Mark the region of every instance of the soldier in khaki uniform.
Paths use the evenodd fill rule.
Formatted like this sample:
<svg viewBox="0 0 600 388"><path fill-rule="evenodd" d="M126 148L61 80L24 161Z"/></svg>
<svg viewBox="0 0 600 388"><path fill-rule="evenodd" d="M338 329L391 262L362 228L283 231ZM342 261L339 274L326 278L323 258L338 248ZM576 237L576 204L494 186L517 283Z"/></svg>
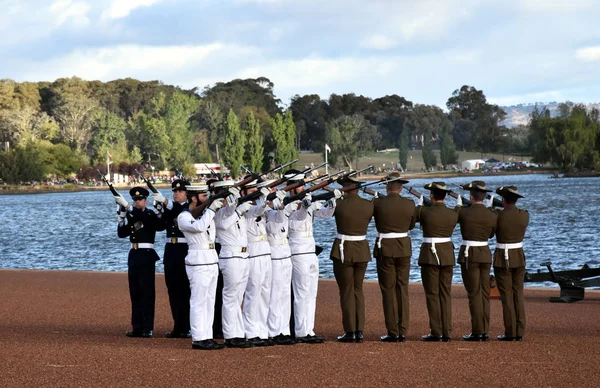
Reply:
<svg viewBox="0 0 600 388"><path fill-rule="evenodd" d="M430 190L430 198L433 204L429 207L423 207L421 199L416 210L416 221L420 222L423 232L423 242L420 249L418 263L421 267L421 275L425 293L431 333L421 337L421 340L429 342L450 341L452 330L452 320L451 289L453 270L455 263L454 246L450 239L458 220L458 215L456 211L445 206L444 199L449 191L444 182L433 182L424 186L425 189Z"/></svg>
<svg viewBox="0 0 600 388"><path fill-rule="evenodd" d="M378 197L374 199L374 217L378 233L373 253L377 260L377 273L382 296L383 307L387 334L381 337L381 342L405 342L409 324L409 308L408 285L410 266L410 259L412 252L411 240L408 236L407 232L415 227L415 206L414 201L400 196L403 184L409 182L401 178L400 173L394 172L385 177L387 181L386 188L387 196Z"/></svg>
<svg viewBox="0 0 600 388"><path fill-rule="evenodd" d="M474 181L461 187L465 190L469 190L472 205L468 207L459 207L458 217L462 236L462 241L458 257L458 262L461 266L461 273L464 285L468 294L469 306L471 318L471 333L462 337L464 341L488 341L488 336L490 309L489 299L490 279L489 281L492 258L488 243L488 239L494 236L497 220L497 216L492 210L485 207L483 201L490 190L486 188L484 181ZM458 202L459 206L463 203L460 196Z"/></svg>
<svg viewBox="0 0 600 388"><path fill-rule="evenodd" d="M331 250L330 258L333 262L334 275L339 288L344 330L345 334L337 338L339 342L362 342L365 319L364 297L362 288L367 265L371 258L371 254L366 236L369 223L373 215L374 207L372 202L359 197L358 190L350 190L345 193L343 199L338 199L334 213L337 230L337 235ZM358 179L348 177L337 182L344 186L354 185L361 183Z"/></svg>
<svg viewBox="0 0 600 388"><path fill-rule="evenodd" d="M521 341L525 333L526 326L523 287L526 263L522 243L529 220L528 211L517 208L516 203L519 198L523 198L515 186L504 186L497 189L496 193L502 196L504 208L498 215L496 230L496 244L493 263L494 271L502 301L505 332L497 338L502 341Z"/></svg>

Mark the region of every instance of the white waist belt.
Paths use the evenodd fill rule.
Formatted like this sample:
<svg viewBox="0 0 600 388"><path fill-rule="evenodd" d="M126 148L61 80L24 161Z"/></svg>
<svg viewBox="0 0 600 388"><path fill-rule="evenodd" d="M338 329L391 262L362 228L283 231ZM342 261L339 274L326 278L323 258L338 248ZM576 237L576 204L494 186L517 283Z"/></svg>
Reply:
<svg viewBox="0 0 600 388"><path fill-rule="evenodd" d="M215 245L214 243L210 243L208 244L189 244L189 250L210 250L215 249Z"/></svg>
<svg viewBox="0 0 600 388"><path fill-rule="evenodd" d="M258 236L248 236L248 242L251 243L258 242L267 241L267 236L265 235L262 235Z"/></svg>
<svg viewBox="0 0 600 388"><path fill-rule="evenodd" d="M132 243L132 248L130 249L153 249L153 243Z"/></svg>
<svg viewBox="0 0 600 388"><path fill-rule="evenodd" d="M495 248L498 249L503 249L504 251L505 266L507 270L509 267L509 250L512 249L516 249L521 248L523 247L522 242L517 242L519 243L496 243Z"/></svg>
<svg viewBox="0 0 600 388"><path fill-rule="evenodd" d="M443 238L435 237L423 237L422 243L430 243L431 245L430 249L431 251L434 255L436 259L437 263L437 265L441 265L439 257L436 250L435 245L437 243L442 243L449 242L452 240L448 237Z"/></svg>
<svg viewBox="0 0 600 388"><path fill-rule="evenodd" d="M486 241L478 241L466 240L462 240L461 245L465 246L464 257L468 259L469 253L469 247L475 246L477 247L488 246L488 242Z"/></svg>
<svg viewBox="0 0 600 388"><path fill-rule="evenodd" d="M340 257L342 264L344 261L344 246L343 246L345 241L361 241L366 240L366 235L358 236L352 236L340 234L336 234L336 238L341 240L340 243L339 247L340 253Z"/></svg>
<svg viewBox="0 0 600 388"><path fill-rule="evenodd" d="M311 238L313 237L313 233L310 231L304 231L302 232L289 232L289 238L292 239L307 238Z"/></svg>
<svg viewBox="0 0 600 388"><path fill-rule="evenodd" d="M381 241L382 239L386 239L401 238L408 237L408 233L378 233L378 238L377 245L380 250L381 248Z"/></svg>
<svg viewBox="0 0 600 388"><path fill-rule="evenodd" d="M169 239L168 237L167 243L187 243L187 242L186 238L182 237L170 237Z"/></svg>
<svg viewBox="0 0 600 388"><path fill-rule="evenodd" d="M282 239L268 239L269 244L273 246L280 245L287 245L288 243L288 239L286 238Z"/></svg>

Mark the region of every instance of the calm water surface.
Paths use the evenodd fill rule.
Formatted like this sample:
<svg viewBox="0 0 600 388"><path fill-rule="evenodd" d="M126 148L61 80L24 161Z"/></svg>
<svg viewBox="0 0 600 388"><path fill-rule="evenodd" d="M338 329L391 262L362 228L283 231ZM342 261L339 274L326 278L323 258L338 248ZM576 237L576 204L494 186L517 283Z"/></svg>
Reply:
<svg viewBox="0 0 600 388"><path fill-rule="evenodd" d="M2 223L0 237L0 268L13 268L69 270L127 271L128 239L119 239L117 235L116 206L108 190L88 192L17 195L0 195L0 219ZM525 198L518 201L518 206L530 212L530 222L524 242L528 271L537 271L540 263L550 260L556 270L580 268L585 262L597 267L600 263L597 222L600 217L600 180L593 178L550 179L550 175L517 175L507 176L484 177L487 185L492 188L511 184L516 185ZM336 235L334 219L316 219L314 224L317 243L326 249L320 256L320 270L322 278L333 278L332 266L327 254ZM420 271L416 262L421 241L422 233L418 225L409 234L413 242L411 281L420 281ZM431 180L413 179L407 186L413 186L423 193L428 193L422 187ZM162 232L157 235L157 252L162 256L166 233ZM366 278L377 279L374 259L369 263ZM446 183L469 183L469 177L447 178ZM371 246L377 234L373 222L367 235ZM458 225L452 239L458 249L461 239ZM454 281L460 282L460 268L455 266ZM455 201L450 198L445 201L448 206L454 207ZM162 260L157 265L157 272L163 272ZM169 189L162 189L163 196L170 197ZM122 193L127 197L127 191L123 188ZM377 189L381 192L385 191L383 186ZM554 285L537 283L534 285Z"/></svg>

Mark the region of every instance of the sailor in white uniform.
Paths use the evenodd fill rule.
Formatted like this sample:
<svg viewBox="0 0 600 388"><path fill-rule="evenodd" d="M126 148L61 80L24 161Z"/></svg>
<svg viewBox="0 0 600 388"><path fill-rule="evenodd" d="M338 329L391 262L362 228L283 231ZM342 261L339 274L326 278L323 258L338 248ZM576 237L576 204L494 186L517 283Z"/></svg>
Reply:
<svg viewBox="0 0 600 388"><path fill-rule="evenodd" d="M322 206L321 202L312 203L309 193L292 213L289 218L289 242L291 250L293 270L292 275L292 285L294 296L294 321L296 342L305 343L323 343L325 339L315 334L314 329L319 272L318 258L315 252L315 241L313 235L313 217L324 218L329 218L333 215L335 208L335 200L328 201L327 206ZM304 175L297 170L288 170L286 174L290 183L304 179ZM289 192L291 195L302 192L305 186L300 186Z"/></svg>
<svg viewBox="0 0 600 388"><path fill-rule="evenodd" d="M233 181L221 181L213 183L215 188L230 186L229 191L233 193L226 199L226 205L217 212L215 219L217 233L221 246L219 257L219 266L223 275L223 305L222 310L223 334L226 346L234 348L246 348L252 346L245 338L244 324L241 306L249 275L248 256L247 248L248 244L247 235L247 227L245 214L251 206L250 202L241 203L238 207L239 189L232 187Z"/></svg>
<svg viewBox="0 0 600 388"><path fill-rule="evenodd" d="M190 302L190 326L192 338L192 348L204 350L216 350L226 347L213 340L212 329L218 272L218 257L214 248L215 234L215 227L214 218L216 213L223 205L224 199L215 199L197 219L190 213L198 206L208 200L208 185L186 185L189 208L180 213L177 218L177 223L186 238L189 248L185 261L186 269L191 291Z"/></svg>
<svg viewBox="0 0 600 388"><path fill-rule="evenodd" d="M270 193L270 189L261 183L254 180L244 186L243 195L248 195L257 191L257 185L261 184L261 196L253 203L245 214L248 237L248 260L249 274L243 302L243 313L245 333L248 340L253 346L266 346L275 345L268 338L267 320L271 286L271 252L267 238L265 213L267 209L266 196Z"/></svg>
<svg viewBox="0 0 600 388"><path fill-rule="evenodd" d="M291 345L295 343L290 334L291 296L291 283L292 271L291 252L288 240L288 218L293 211L293 206L297 207L298 203L291 203L284 207L283 200L286 195L284 191L277 191L275 199L270 203L270 207L266 212L267 225L266 223L267 238L271 249L272 279L267 324L270 338L278 345ZM267 186L273 181L267 181L262 184Z"/></svg>

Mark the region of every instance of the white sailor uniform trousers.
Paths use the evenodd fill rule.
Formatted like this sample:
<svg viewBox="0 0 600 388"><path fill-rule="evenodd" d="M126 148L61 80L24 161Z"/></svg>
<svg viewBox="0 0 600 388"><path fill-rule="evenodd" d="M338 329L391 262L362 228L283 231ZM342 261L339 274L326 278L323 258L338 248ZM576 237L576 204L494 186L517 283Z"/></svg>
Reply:
<svg viewBox="0 0 600 388"><path fill-rule="evenodd" d="M248 260L249 274L244 297L243 306L243 313L245 333L247 338L257 338L268 339L268 334L267 321L271 288L271 253L269 244L267 240L266 222L264 201L259 201L257 205L252 206L245 215L248 235Z"/></svg>
<svg viewBox="0 0 600 388"><path fill-rule="evenodd" d="M315 252L315 241L313 235L313 216L321 218L330 218L333 214L335 207L325 207L313 212L312 207L305 209L302 205L301 208L293 212L289 218L289 241L292 257L292 286L294 294L294 313L295 337L304 337L308 335L315 335L314 328L316 305L316 300L318 288L319 268L318 258Z"/></svg>
<svg viewBox="0 0 600 388"><path fill-rule="evenodd" d="M214 220L215 212L207 208L199 219L195 219L187 209L178 215L177 221L179 228L183 233L189 246L188 253L185 259L186 271L189 280L191 293L190 300L190 328L193 341L200 341L213 338L212 327L213 323L216 291L218 275L218 256L214 248L214 243L216 232Z"/></svg>
<svg viewBox="0 0 600 388"><path fill-rule="evenodd" d="M235 211L236 203L219 209L215 218L217 232L221 246L219 257L219 267L223 276L223 295L222 318L223 334L225 339L244 338L245 332L241 306L248 279L248 274L247 229L245 216L240 217Z"/></svg>
<svg viewBox="0 0 600 388"><path fill-rule="evenodd" d="M269 337L274 337L281 334L290 336L291 295L291 283L292 271L291 252L288 240L288 218L285 214L285 210L277 210L269 209L266 213L267 222L266 227L268 241L270 245L271 251L272 278L268 317L267 321Z"/></svg>

